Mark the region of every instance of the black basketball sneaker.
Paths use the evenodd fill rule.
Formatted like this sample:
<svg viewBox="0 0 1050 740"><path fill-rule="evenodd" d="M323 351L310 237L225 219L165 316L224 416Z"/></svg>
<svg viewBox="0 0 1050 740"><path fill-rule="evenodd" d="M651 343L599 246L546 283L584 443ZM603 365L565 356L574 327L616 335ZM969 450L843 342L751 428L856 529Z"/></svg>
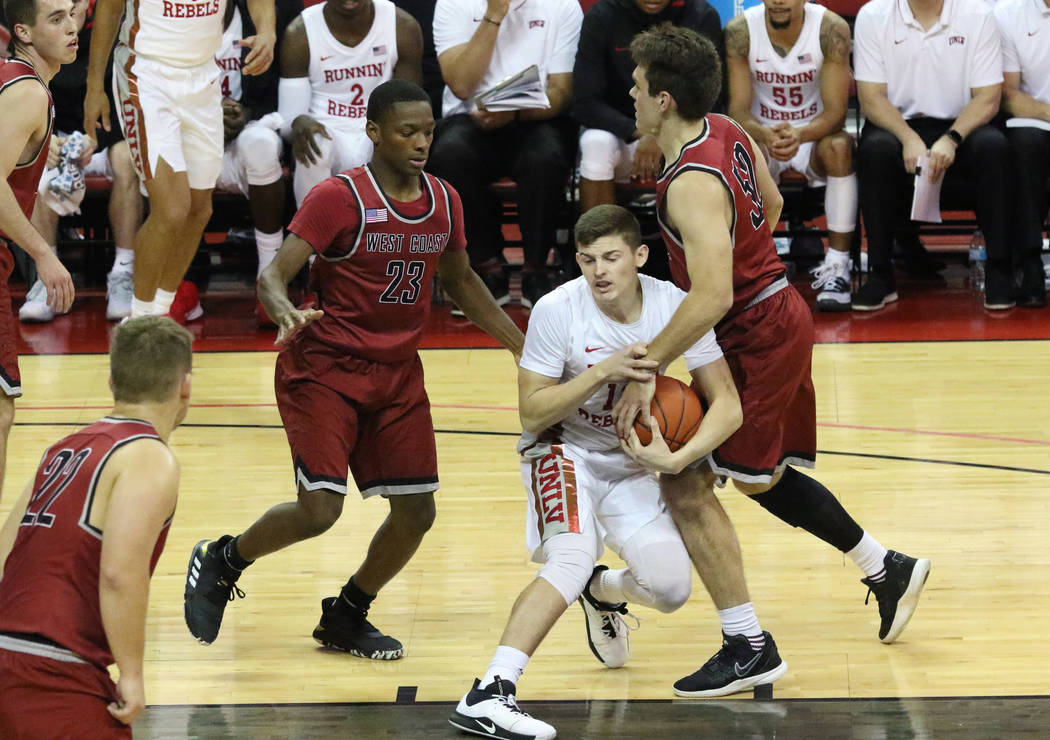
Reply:
<svg viewBox="0 0 1050 740"><path fill-rule="evenodd" d="M723 647L696 672L677 681L673 687L675 695L689 697L718 697L738 692L758 685L771 683L786 674L787 664L780 657L774 640L768 632L763 632L766 644L761 651L754 651L746 635L723 635Z"/></svg>
<svg viewBox="0 0 1050 740"><path fill-rule="evenodd" d="M913 614L929 574L931 563L929 559L916 559L890 549L884 559L885 579L880 582L873 582L868 578L860 579L869 589L865 604L873 592L876 596L881 620L878 636L881 641L888 644L896 640L908 623Z"/></svg>
<svg viewBox="0 0 1050 740"><path fill-rule="evenodd" d="M243 598L246 594L235 584L242 572L229 566L222 552L227 542L233 538L226 534L216 541L202 540L193 548L189 562L184 592L184 619L191 634L203 644L211 644L217 637L227 603L237 598Z"/></svg>
<svg viewBox="0 0 1050 740"><path fill-rule="evenodd" d="M375 660L396 660L404 655L403 645L397 640L383 634L366 619L367 613L352 609L344 601L341 605L337 603L341 597L330 597L322 600L322 615L319 623L313 632L313 638L324 647L344 651L359 657Z"/></svg>

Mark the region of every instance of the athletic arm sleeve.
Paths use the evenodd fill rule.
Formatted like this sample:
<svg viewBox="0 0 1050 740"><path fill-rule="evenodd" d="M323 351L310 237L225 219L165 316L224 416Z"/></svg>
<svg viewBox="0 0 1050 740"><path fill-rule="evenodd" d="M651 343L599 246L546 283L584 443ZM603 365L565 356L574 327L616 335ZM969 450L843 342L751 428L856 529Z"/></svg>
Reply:
<svg viewBox="0 0 1050 740"><path fill-rule="evenodd" d="M278 112L282 119L281 135L285 137L290 136L292 123L299 115L308 113L312 94L312 89L308 77L296 78L287 78L281 77L278 86Z"/></svg>
<svg viewBox="0 0 1050 740"><path fill-rule="evenodd" d="M310 191L288 227L288 231L295 234L311 245L317 253L326 256L342 256L356 238L360 223L360 212L359 205L351 190L340 177L330 177Z"/></svg>
<svg viewBox="0 0 1050 740"><path fill-rule="evenodd" d="M567 301L562 300L563 292L557 289L539 300L533 308L529 320L520 366L525 369L552 378L561 378L569 355L570 335L568 329L572 324L571 312Z"/></svg>

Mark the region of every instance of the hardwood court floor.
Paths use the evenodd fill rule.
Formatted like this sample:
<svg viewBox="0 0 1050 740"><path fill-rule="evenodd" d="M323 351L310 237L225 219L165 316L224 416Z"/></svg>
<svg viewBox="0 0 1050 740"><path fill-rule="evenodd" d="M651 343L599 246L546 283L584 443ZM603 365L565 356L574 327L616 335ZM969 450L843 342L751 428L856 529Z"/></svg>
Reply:
<svg viewBox="0 0 1050 740"><path fill-rule="evenodd" d="M1044 636L1050 632L1046 493L1050 479L1047 362L1049 341L820 344L813 355L820 427L819 477L885 546L932 558L933 568L921 605L901 640L891 647L878 643L875 601L865 607L860 573L835 550L779 522L730 489L721 496L740 535L753 601L791 668L774 687L775 699L1014 696L1048 693ZM160 705L394 701L400 691L413 691L420 701L454 702L486 666L513 599L534 573L523 547L524 500L514 448L517 426L513 363L498 349L424 350L423 355L436 425L442 484L436 525L409 566L378 598L370 618L406 644L407 658L391 663L371 662L320 650L310 638L322 597L334 594L356 566L386 507L351 495L341 520L328 534L257 562L240 582L248 596L230 606L218 642L205 648L191 639L181 619L183 578L190 548L199 539L242 530L269 506L291 498L290 460L272 394L272 352L197 353L194 377L194 408L172 442L184 468L179 509L152 585L146 668L148 701ZM711 603L697 580L691 602L671 616L640 609L644 623L632 636L633 658L624 670L604 670L587 651L580 609L572 607L533 659L519 689L523 701L668 699L671 681L696 669L717 647L719 628ZM72 428L93 421L109 407L104 354L22 357L27 399L20 402L10 443L8 481L0 506L3 517L46 446Z"/></svg>

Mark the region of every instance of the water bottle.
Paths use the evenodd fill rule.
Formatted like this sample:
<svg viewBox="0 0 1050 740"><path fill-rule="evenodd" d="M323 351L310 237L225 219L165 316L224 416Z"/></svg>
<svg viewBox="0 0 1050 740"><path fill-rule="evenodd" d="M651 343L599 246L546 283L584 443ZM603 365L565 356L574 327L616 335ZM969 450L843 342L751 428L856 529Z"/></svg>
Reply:
<svg viewBox="0 0 1050 740"><path fill-rule="evenodd" d="M985 282L985 273L986 253L985 242L983 234L980 230L974 232L969 248L969 259L970 281L971 290L983 294Z"/></svg>

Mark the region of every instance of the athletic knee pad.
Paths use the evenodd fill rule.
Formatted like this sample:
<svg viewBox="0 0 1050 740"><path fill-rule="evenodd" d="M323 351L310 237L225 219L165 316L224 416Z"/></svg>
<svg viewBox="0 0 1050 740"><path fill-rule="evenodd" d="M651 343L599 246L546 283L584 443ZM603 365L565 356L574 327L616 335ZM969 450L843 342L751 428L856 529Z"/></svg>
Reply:
<svg viewBox="0 0 1050 740"><path fill-rule="evenodd" d="M844 177L827 177L826 184L825 209L826 213L828 230L833 232L846 233L854 231L856 227L858 200L858 182L855 173Z"/></svg>
<svg viewBox="0 0 1050 740"><path fill-rule="evenodd" d="M600 129L585 129L580 137L580 176L585 179L596 181L608 181L613 180L616 166L619 162L622 142L613 133Z"/></svg>
<svg viewBox="0 0 1050 740"><path fill-rule="evenodd" d="M843 552L847 552L858 544L864 532L852 518L833 494L816 480L788 466L777 484L764 493L751 496L760 506L792 526L802 528Z"/></svg>
<svg viewBox="0 0 1050 740"><path fill-rule="evenodd" d="M244 168L249 185L258 186L272 184L281 178L282 172L280 161L281 142L277 133L270 129L260 125L253 125L244 129L238 137L237 155L240 165Z"/></svg>
<svg viewBox="0 0 1050 740"><path fill-rule="evenodd" d="M568 535L560 535L544 543L545 562L538 572L538 576L548 581L561 595L565 600L566 604L570 605L578 599L589 581L595 565L594 555L584 544L572 541L560 543L555 542L563 538L576 539Z"/></svg>

